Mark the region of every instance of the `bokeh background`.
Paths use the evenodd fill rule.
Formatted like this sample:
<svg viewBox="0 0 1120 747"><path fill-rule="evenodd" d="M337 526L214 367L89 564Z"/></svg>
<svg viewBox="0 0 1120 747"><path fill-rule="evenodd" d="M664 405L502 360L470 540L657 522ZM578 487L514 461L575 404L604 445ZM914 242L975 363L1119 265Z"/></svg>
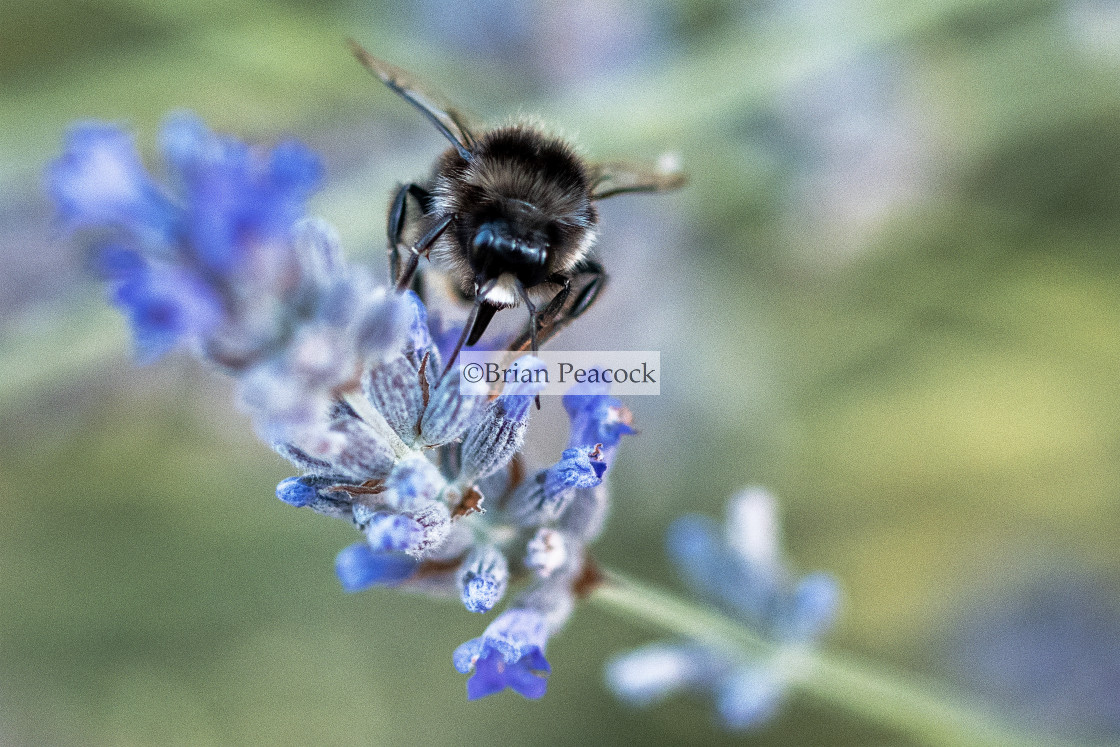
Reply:
<svg viewBox="0 0 1120 747"><path fill-rule="evenodd" d="M602 662L657 633L594 608L581 609L548 651L554 666L548 697L534 704L509 693L469 705L449 654L486 623L456 606L382 590L343 596L331 571L335 552L354 539L350 527L279 504L271 488L292 470L253 437L249 420L233 408L229 383L182 355L140 369L129 362L126 328L85 273L83 252L58 233L40 185L70 121L93 117L128 123L150 156L159 122L170 109L195 109L214 127L266 143L293 134L323 153L329 178L313 207L340 228L350 258L383 267L384 206L395 182L423 176L444 142L409 108L365 74L342 44L351 35L493 122L532 112L573 137L590 157L651 159L674 150L693 177L688 190L664 197L622 197L603 204L601 255L613 278L605 300L562 340L566 347L662 350L663 395L630 400L642 435L625 443L614 472L614 515L595 552L603 563L679 589L661 549L665 526L682 512L721 514L726 497L745 484L767 485L781 500L787 555L799 570L826 569L843 579L846 606L830 644L975 696L1044 729L1089 740L1120 739L1120 2L1105 0L677 0L488 0L479 3L263 0L2 0L0 17L0 744L313 743L350 744L602 744L615 743L900 744L899 736L807 698L794 698L768 728L734 738L715 729L709 704L681 697L646 712L620 707L602 686ZM558 401L546 401L532 428L531 457L550 463L567 436Z"/></svg>

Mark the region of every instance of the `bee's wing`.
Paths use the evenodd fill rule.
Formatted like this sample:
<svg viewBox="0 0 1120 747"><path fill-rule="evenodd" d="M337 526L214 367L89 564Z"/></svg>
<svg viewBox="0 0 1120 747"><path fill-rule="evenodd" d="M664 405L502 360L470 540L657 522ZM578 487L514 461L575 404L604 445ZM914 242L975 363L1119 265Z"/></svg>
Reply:
<svg viewBox="0 0 1120 747"><path fill-rule="evenodd" d="M658 164L650 166L618 162L610 162L591 165L592 186L591 199L600 200L620 194L635 192L661 192L674 190L684 186L688 178L679 170L675 157L667 157L661 159Z"/></svg>
<svg viewBox="0 0 1120 747"><path fill-rule="evenodd" d="M468 118L456 110L441 98L428 92L406 72L370 54L355 41L351 39L347 42L358 61L388 87L415 107L450 141L458 148L461 155L468 160L475 141L474 137L467 124Z"/></svg>

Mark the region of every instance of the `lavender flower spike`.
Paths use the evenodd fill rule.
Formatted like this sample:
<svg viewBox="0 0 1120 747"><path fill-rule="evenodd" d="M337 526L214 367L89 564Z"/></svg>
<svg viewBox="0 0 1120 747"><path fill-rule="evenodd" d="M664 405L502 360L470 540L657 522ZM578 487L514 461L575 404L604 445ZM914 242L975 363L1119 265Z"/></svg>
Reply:
<svg viewBox="0 0 1120 747"><path fill-rule="evenodd" d="M166 179L154 179L144 167L129 134L112 124L88 123L71 130L63 155L48 169L48 187L66 231L87 231L94 258L114 302L130 319L139 356L146 361L182 347L236 379L238 404L252 415L257 434L300 471L276 485L276 497L289 506L345 521L363 538L337 553L334 570L344 592L394 585L436 596L458 596L468 611L485 614L500 604L513 583L523 584L518 597L476 638L455 649L454 666L470 676L466 689L473 700L510 688L527 698L542 698L547 688L546 642L571 618L587 555L585 544L599 532L606 509L605 473L621 436L632 431L627 410L603 390L580 390L564 400L573 425L570 443L557 462L526 479L515 457L521 449L535 397L547 383L543 362L528 354L513 363L523 373L493 400L487 384L463 382L458 368L445 368L425 303L416 293L377 286L367 271L346 263L336 230L304 212L323 171L315 154L293 141L262 149L211 131L195 115L179 114L167 119L158 142ZM812 618L824 599L809 583L793 608Z"/></svg>

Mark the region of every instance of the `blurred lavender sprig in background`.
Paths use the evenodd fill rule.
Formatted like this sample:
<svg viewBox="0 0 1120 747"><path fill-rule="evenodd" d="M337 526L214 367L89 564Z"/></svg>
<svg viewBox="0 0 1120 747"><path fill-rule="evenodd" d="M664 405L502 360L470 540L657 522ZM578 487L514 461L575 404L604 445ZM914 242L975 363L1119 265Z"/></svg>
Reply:
<svg viewBox="0 0 1120 747"><path fill-rule="evenodd" d="M721 527L703 516L680 517L669 530L668 551L679 571L698 595L733 618L737 619L774 646L762 656L748 657L695 640L659 642L619 656L607 665L607 683L620 699L635 705L648 706L684 690L712 695L719 720L725 727L738 730L761 726L775 714L785 691L800 678L798 659L831 625L840 605L838 583L828 574L817 573L798 578L792 576L782 555L775 501L761 489L748 489L729 501L727 522Z"/></svg>

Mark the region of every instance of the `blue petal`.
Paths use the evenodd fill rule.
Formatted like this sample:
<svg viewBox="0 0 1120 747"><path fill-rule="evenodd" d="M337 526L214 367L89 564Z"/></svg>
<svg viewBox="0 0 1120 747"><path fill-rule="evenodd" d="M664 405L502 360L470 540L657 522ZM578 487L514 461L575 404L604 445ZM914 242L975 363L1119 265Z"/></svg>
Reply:
<svg viewBox="0 0 1120 747"><path fill-rule="evenodd" d="M723 561L719 527L707 517L689 515L677 519L670 526L666 536L667 550L670 558L684 578L702 595L716 596L723 574Z"/></svg>
<svg viewBox="0 0 1120 747"><path fill-rule="evenodd" d="M277 497L282 501L296 507L304 507L313 502L318 496L318 491L303 478L299 477L289 477L279 483L276 489Z"/></svg>
<svg viewBox="0 0 1120 747"><path fill-rule="evenodd" d="M200 118L192 112L186 111L172 112L166 117L159 133L159 143L162 154L176 180L183 184L208 160L215 157L216 144L212 135Z"/></svg>
<svg viewBox="0 0 1120 747"><path fill-rule="evenodd" d="M166 241L170 237L175 220L175 210L152 181L142 165L130 136L116 126L98 122L88 122L76 125L68 132L64 154L51 164L47 173L47 188L67 228L71 229L102 225L115 226L132 232L140 238Z"/></svg>
<svg viewBox="0 0 1120 747"><path fill-rule="evenodd" d="M270 156L270 172L272 187L292 198L300 198L308 196L318 187L323 175L323 167L317 155L300 142L292 140L277 143Z"/></svg>
<svg viewBox="0 0 1120 747"><path fill-rule="evenodd" d="M563 398L563 403L570 419L569 447L593 448L597 445L603 446L598 460L604 464L603 471L609 466L622 436L636 433L630 423L632 419L630 412L618 399L601 394L587 394L597 388L576 385Z"/></svg>
<svg viewBox="0 0 1120 747"><path fill-rule="evenodd" d="M374 553L367 543L361 542L347 547L338 553L335 564L336 573L345 592L355 592L364 590L378 584L395 585L409 578L416 570L418 563L408 556L394 553Z"/></svg>
<svg viewBox="0 0 1120 747"><path fill-rule="evenodd" d="M547 684L547 678L531 671L529 667L520 665L508 668L506 674L506 682L509 687L522 696L529 699L539 699L546 694Z"/></svg>
<svg viewBox="0 0 1120 747"><path fill-rule="evenodd" d="M142 257L137 251L114 244L110 244L101 248L94 259L94 270L102 279L110 281L124 282L138 277L147 271L147 267Z"/></svg>
<svg viewBox="0 0 1120 747"><path fill-rule="evenodd" d="M288 252L291 228L304 214L306 199L318 184L322 172L318 159L302 145L292 142L281 143L265 156L233 138L212 133L192 114L177 114L167 119L161 137L165 157L180 182L186 198L190 247L198 261L212 271L224 275L240 268L250 249Z"/></svg>
<svg viewBox="0 0 1120 747"><path fill-rule="evenodd" d="M467 685L468 699L472 701L498 693L506 688L505 664L497 654L492 653L477 661L474 675L468 679Z"/></svg>
<svg viewBox="0 0 1120 747"><path fill-rule="evenodd" d="M597 470L586 448L571 448L564 451L560 461L549 469L545 484L546 494L554 494L565 489L577 489L595 487L601 483L601 472Z"/></svg>
<svg viewBox="0 0 1120 747"><path fill-rule="evenodd" d="M786 634L792 639L805 640L817 638L831 626L839 609L840 603L840 591L838 581L829 574L821 572L810 574L802 578L794 591L790 618L787 624Z"/></svg>
<svg viewBox="0 0 1120 747"><path fill-rule="evenodd" d="M717 708L721 721L730 729L741 730L753 728L763 724L775 715L785 690L784 684L767 667L741 669L720 686L717 695Z"/></svg>
<svg viewBox="0 0 1120 747"><path fill-rule="evenodd" d="M193 273L169 268L158 268L131 277L119 285L113 295L113 301L128 315L133 331L137 358L143 363L151 362L174 347L181 339L189 337L201 338L215 328L222 320L223 312L220 300L211 288Z"/></svg>
<svg viewBox="0 0 1120 747"><path fill-rule="evenodd" d="M476 662L482 655L486 647L482 637L478 637L464 643L457 647L453 655L453 663L457 671L464 674L469 673L474 667Z"/></svg>
<svg viewBox="0 0 1120 747"><path fill-rule="evenodd" d="M523 657L521 661L524 666L531 670L547 673L551 673L551 667L544 654L539 648L533 648L527 653Z"/></svg>

